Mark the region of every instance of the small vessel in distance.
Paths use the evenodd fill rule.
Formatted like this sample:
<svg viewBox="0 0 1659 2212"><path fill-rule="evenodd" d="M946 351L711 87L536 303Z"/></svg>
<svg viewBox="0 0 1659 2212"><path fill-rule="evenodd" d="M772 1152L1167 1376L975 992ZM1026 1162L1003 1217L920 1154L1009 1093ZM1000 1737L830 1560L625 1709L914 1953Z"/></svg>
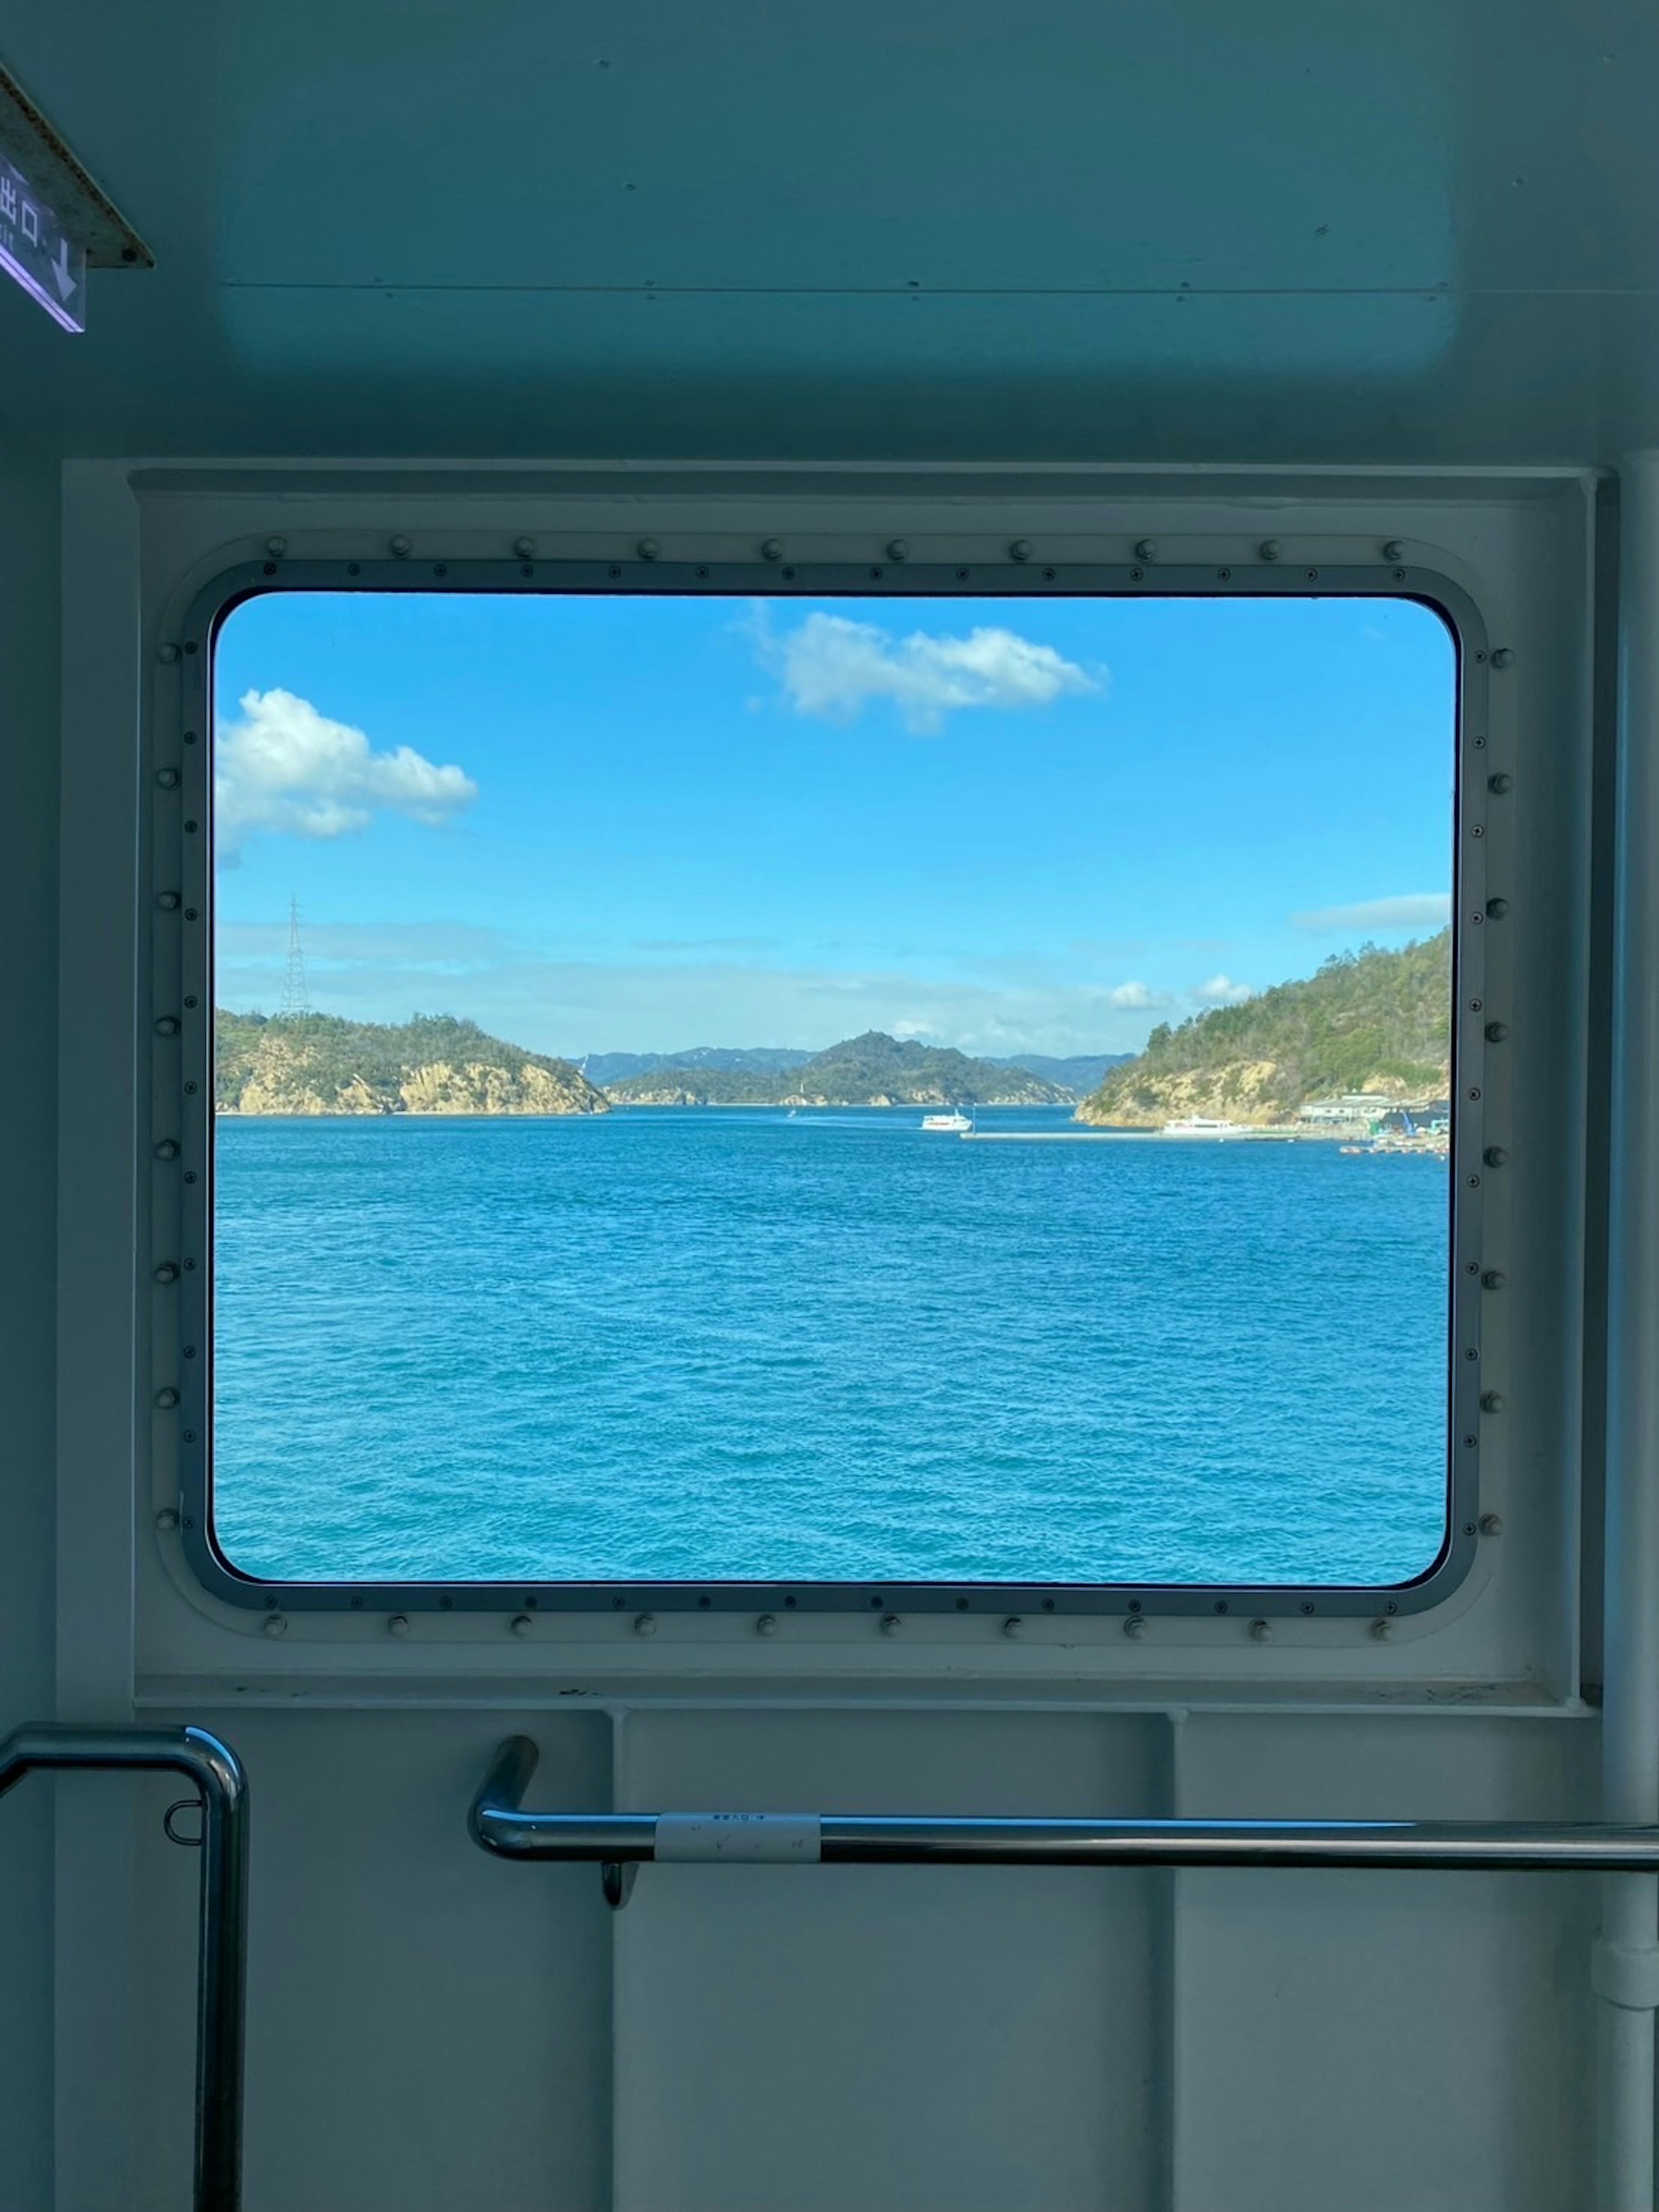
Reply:
<svg viewBox="0 0 1659 2212"><path fill-rule="evenodd" d="M954 1108L949 1112L925 1115L921 1126L924 1131L954 1133L968 1133L973 1126L969 1118Z"/></svg>
<svg viewBox="0 0 1659 2212"><path fill-rule="evenodd" d="M1164 1124L1160 1134L1166 1138L1204 1139L1220 1139L1253 1134L1250 1127L1224 1119L1190 1115L1172 1120Z"/></svg>

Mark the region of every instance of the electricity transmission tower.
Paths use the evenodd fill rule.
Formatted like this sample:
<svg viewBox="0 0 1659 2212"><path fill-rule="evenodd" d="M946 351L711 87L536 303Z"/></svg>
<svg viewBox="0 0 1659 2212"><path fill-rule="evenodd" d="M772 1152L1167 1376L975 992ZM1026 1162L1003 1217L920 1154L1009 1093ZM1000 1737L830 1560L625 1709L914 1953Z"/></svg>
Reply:
<svg viewBox="0 0 1659 2212"><path fill-rule="evenodd" d="M304 1018L311 1013L304 958L300 931L300 912L296 897L290 901L289 932L284 983L279 1011L280 1018Z"/></svg>

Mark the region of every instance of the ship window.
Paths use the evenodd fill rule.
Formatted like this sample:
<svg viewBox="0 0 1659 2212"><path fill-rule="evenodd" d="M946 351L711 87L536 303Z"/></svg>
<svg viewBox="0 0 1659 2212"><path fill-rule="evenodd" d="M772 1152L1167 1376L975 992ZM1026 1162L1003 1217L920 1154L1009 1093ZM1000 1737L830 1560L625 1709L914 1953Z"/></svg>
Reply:
<svg viewBox="0 0 1659 2212"><path fill-rule="evenodd" d="M1455 1158L1472 1135L1452 1099L1459 650L1442 611L1373 586L1316 597L720 590L282 590L244 599L219 624L212 672L210 1161L200 1482L215 1571L245 1590L470 1592L483 1602L980 1606L1255 1601L1411 1588L1449 1546Z"/></svg>

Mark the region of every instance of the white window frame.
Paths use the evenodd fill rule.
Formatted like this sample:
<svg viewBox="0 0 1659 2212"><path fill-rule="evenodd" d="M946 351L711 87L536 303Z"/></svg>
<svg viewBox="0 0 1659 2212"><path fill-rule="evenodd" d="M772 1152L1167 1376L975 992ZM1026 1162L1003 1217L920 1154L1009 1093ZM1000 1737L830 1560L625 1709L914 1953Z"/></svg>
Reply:
<svg viewBox="0 0 1659 2212"><path fill-rule="evenodd" d="M1334 472L70 469L65 519L64 1574L100 1582L133 1682L173 1686L229 1673L355 1674L370 1652L437 1674L934 1676L963 1668L1131 1686L1154 1672L1237 1690L1243 1680L1323 1685L1477 1683L1514 1709L1576 1698L1594 491L1577 471L1475 476L1455 485ZM1453 612L1462 640L1465 730L1515 799L1466 805L1460 825L1460 909L1487 966L1460 978L1460 1088L1480 1088L1477 1158L1495 1146L1516 1163L1478 1170L1484 1212L1459 1270L1500 1282L1480 1291L1476 1401L1523 1376L1530 1447L1520 1454L1501 1413L1464 1420L1479 1496L1464 1491L1446 1573L1419 1607L1402 1593L1108 1589L1097 1603L1049 1613L1058 1588L849 1591L833 1611L798 1605L763 1643L753 1635L788 1594L742 1587L729 1609L661 1586L557 1595L543 1587L205 1588L189 1557L200 1540L183 1474L185 1346L201 1348L182 1177L192 1168L179 1076L193 1046L188 1019L210 1029L204 904L184 924L185 822L204 820L206 645L213 614L241 588L332 581L542 587L552 571L655 591L733 580L820 593L890 567L886 548L908 540L906 591L1344 588L1407 592ZM131 1251L113 1249L112 1218L136 1225ZM1500 1050L1485 1036L1492 1019L1509 1032Z"/></svg>

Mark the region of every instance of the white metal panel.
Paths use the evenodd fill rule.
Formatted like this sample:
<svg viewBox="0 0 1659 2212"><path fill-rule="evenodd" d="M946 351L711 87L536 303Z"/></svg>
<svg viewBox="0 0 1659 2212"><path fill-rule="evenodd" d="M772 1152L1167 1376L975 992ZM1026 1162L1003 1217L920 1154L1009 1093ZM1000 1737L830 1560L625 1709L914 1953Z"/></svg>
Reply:
<svg viewBox="0 0 1659 2212"><path fill-rule="evenodd" d="M982 1869L651 1869L644 1870L617 1930L617 2205L620 2212L750 2212L841 2206L872 2193L899 2204L942 2203L988 2212L1012 2197L1040 2212L1152 2202L1158 2185L1159 1879ZM1163 1730L1146 1719L805 1712L635 1717L625 1724L622 1770L623 1806L702 1803L848 1811L900 1804L920 1811L1070 1812L1147 1805L1162 1798Z"/></svg>
<svg viewBox="0 0 1659 2212"><path fill-rule="evenodd" d="M486 1860L466 1836L465 1808L491 1749L522 1717L426 1713L391 1717L234 1713L216 1717L246 1759L255 1811L251 1905L246 2212L438 2211L486 2201L521 2212L584 2212L609 2202L610 1920L593 1869L556 1869L551 1882ZM87 2146L87 2193L64 2198L62 2211L177 2212L189 2181L194 1856L164 1841L155 1815L171 1792L160 1784L123 1831L137 1891L128 2049L117 2087L130 2101L130 2179L118 2187L118 2132L106 2128ZM537 1718L552 1788L586 1802L609 1795L611 1747L603 1719L565 1712Z"/></svg>
<svg viewBox="0 0 1659 2212"><path fill-rule="evenodd" d="M1595 2008L1586 1963L1598 1905L1592 1881L1521 1875L1466 1883L1448 1875L1293 1877L1222 1873L1176 1876L1176 2204L1183 2212L1271 2212L1340 2203L1349 2212L1562 2212L1590 2202ZM1179 1730L1180 1809L1194 1816L1297 1811L1357 1818L1410 1802L1447 1818L1594 1817L1594 1731L1477 1723L1448 1743L1443 1729L1415 1720L1220 1723L1195 1716Z"/></svg>

